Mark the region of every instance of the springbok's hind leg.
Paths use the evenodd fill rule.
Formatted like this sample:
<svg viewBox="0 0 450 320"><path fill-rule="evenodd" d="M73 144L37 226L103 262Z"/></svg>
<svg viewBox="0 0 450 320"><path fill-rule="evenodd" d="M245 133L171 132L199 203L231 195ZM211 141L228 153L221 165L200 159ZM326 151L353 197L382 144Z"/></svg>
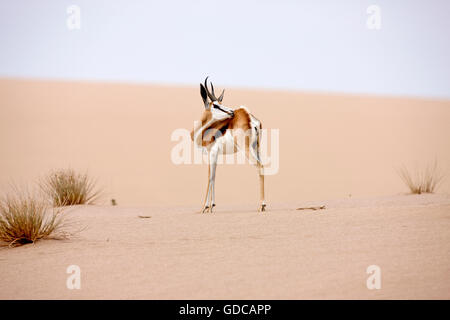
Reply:
<svg viewBox="0 0 450 320"><path fill-rule="evenodd" d="M254 127L249 138L248 143L246 140L246 151L248 159L252 159L253 164L254 164L258 171L259 179L259 185L260 203L258 207L258 212L262 212L266 211L265 195L264 188L264 169L260 155L260 128Z"/></svg>
<svg viewBox="0 0 450 320"><path fill-rule="evenodd" d="M258 210L259 212L263 212L266 211L266 207L264 191L264 176L263 167L261 164L259 167L258 165L259 175L260 194L260 200L261 202Z"/></svg>

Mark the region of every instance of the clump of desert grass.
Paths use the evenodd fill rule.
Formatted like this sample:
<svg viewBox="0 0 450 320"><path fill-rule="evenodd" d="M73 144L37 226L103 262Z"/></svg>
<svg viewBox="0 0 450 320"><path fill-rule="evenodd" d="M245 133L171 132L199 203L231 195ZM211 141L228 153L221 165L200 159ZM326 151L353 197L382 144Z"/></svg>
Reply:
<svg viewBox="0 0 450 320"><path fill-rule="evenodd" d="M409 189L411 194L434 193L439 183L443 180L444 176L439 168L436 161L430 165L426 166L423 170L416 170L414 174L412 173L404 166L398 169L398 173L400 177L405 184Z"/></svg>
<svg viewBox="0 0 450 320"><path fill-rule="evenodd" d="M61 215L61 211L51 207L48 202L25 191L16 190L14 193L9 194L0 199L0 241L11 246L16 246L35 242L42 239L62 239L68 235L63 231L63 220Z"/></svg>
<svg viewBox="0 0 450 320"><path fill-rule="evenodd" d="M92 204L101 196L101 190L96 187L96 181L90 177L87 173L80 174L71 169L65 169L52 172L42 179L39 184L41 189L52 202L53 206L57 207L75 205L88 204Z"/></svg>

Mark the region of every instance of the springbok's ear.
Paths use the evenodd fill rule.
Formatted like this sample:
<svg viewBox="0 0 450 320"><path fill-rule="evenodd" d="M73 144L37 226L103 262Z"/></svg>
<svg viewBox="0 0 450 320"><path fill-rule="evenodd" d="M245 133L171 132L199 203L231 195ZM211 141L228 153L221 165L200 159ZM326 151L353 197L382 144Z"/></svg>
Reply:
<svg viewBox="0 0 450 320"><path fill-rule="evenodd" d="M205 108L207 108L209 106L208 101L208 97L207 92L204 86L200 82L200 90L201 96L203 100Z"/></svg>
<svg viewBox="0 0 450 320"><path fill-rule="evenodd" d="M224 89L218 99L219 103L223 103L222 102L224 95L224 91L225 91Z"/></svg>

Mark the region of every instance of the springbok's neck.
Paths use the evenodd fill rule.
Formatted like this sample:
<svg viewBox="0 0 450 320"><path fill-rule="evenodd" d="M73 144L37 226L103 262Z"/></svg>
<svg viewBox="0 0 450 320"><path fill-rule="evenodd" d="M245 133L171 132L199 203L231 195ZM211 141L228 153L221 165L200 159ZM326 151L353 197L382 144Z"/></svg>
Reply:
<svg viewBox="0 0 450 320"><path fill-rule="evenodd" d="M200 127L196 130L194 130L194 138L193 140L196 145L202 147L203 145L202 141L203 139L203 131L216 121L213 119L208 120L203 126Z"/></svg>

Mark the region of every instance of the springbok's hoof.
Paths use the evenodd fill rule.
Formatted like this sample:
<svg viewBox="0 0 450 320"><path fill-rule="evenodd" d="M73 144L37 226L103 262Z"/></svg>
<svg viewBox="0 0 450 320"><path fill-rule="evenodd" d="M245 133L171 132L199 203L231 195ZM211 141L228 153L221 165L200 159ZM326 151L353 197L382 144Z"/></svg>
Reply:
<svg viewBox="0 0 450 320"><path fill-rule="evenodd" d="M209 208L209 206L205 206L201 211L201 213L206 213Z"/></svg>
<svg viewBox="0 0 450 320"><path fill-rule="evenodd" d="M266 211L265 207L266 209L266 204L261 204L261 205L258 211L261 212L265 212Z"/></svg>
<svg viewBox="0 0 450 320"><path fill-rule="evenodd" d="M213 208L215 207L215 203L214 205L213 203L209 209L209 213L213 213Z"/></svg>

